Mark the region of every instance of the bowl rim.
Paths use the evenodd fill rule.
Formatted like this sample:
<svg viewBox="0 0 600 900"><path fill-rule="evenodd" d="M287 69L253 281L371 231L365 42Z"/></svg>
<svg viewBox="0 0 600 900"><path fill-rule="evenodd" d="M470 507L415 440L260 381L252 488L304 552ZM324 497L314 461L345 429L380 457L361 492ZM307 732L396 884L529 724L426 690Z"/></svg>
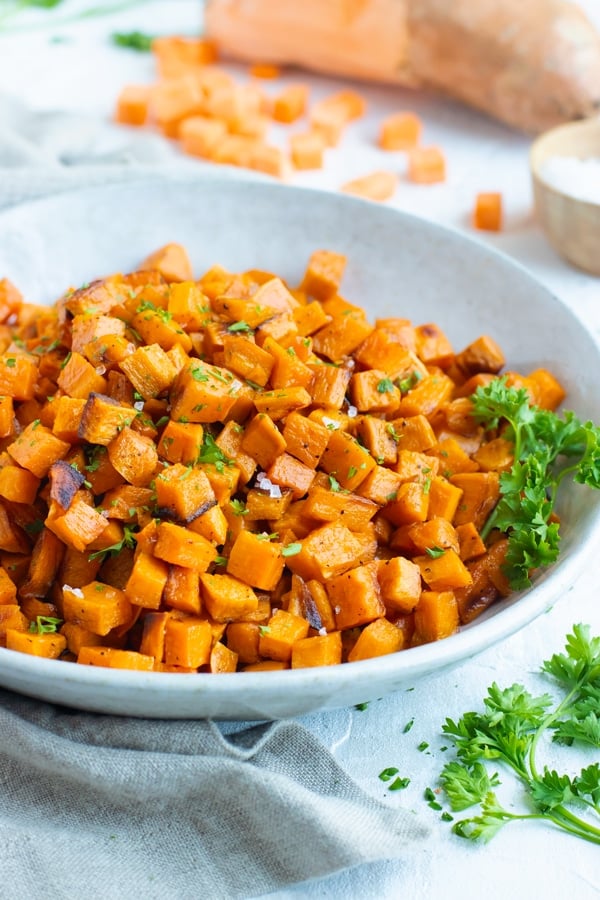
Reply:
<svg viewBox="0 0 600 900"><path fill-rule="evenodd" d="M542 573L527 592L512 594L505 606L483 619L477 619L446 639L385 656L327 667L282 670L278 672L280 685L300 690L321 679L327 670L329 696L334 695L336 690L348 686L359 673L365 678L370 674L418 678L438 674L446 668L476 655L520 630L552 606L559 595L568 591L598 543L600 505L592 512L590 526L583 540L572 549L567 560L557 562ZM122 195L124 190L143 191L146 186L158 183L187 188L215 182L287 196L291 193L309 194L315 202L326 197L357 211L378 209L378 214L439 233L474 248L483 263L486 257L514 270L537 291L543 291L549 305L557 307L574 319L587 334L600 355L600 339L553 291L540 281L520 262L463 230L433 221L390 206L376 206L370 201L325 190L283 184L226 173L219 174L204 172L192 177L180 174L157 178L152 175L121 183L66 191L13 206L0 212L0 228L16 213L69 202L71 197L104 195L111 190ZM150 672L77 665L65 665L64 661L45 659L0 647L0 686L4 681L4 672L8 669L18 677L34 677L39 680L60 678L65 684L77 685L85 690L95 687L134 689L154 688L156 693L200 698L209 694L216 699L229 697L247 685L248 689L258 692L273 684L273 671L227 673L222 679L208 673L206 678L176 678L177 673ZM205 714L197 713L186 718L203 718ZM62 701L76 707L76 702ZM13 688L27 694L25 689ZM92 708L79 704L79 708Z"/></svg>

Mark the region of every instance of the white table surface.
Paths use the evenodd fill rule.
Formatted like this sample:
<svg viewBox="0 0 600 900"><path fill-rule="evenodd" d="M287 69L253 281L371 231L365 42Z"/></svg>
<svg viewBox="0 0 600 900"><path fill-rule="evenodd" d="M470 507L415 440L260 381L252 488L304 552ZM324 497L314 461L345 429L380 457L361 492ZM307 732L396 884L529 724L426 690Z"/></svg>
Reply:
<svg viewBox="0 0 600 900"><path fill-rule="evenodd" d="M504 686L520 680L535 691L547 688L537 674L541 660L562 649L565 635L576 621L590 623L595 634L600 634L600 605L595 571L588 570L550 612L512 638L450 672L414 685L414 689L373 703L363 712L352 709L305 717L302 721L320 737L359 784L387 803L407 806L417 811L432 828L432 837L412 856L400 862L389 861L354 869L310 885L304 884L271 896L282 898L438 898L453 900L575 896L583 900L600 895L600 854L598 848L534 822L508 825L487 847L457 839L423 799L423 790L434 787L445 756L440 728L446 716L457 718L468 709L478 709L487 687L494 679ZM521 262L565 301L596 333L600 328L600 281L571 268L554 255L533 219L527 160L529 139L450 101L398 89L360 86L369 103L369 115L352 126L340 149L330 151L324 171L297 174L294 183L334 189L347 179L398 164L374 145L378 122L385 113L412 107L424 120L426 141L442 145L448 157L449 175L447 184L425 187L401 183L393 205L470 233L469 215L475 193L481 190L502 190L506 209L506 226L502 234L477 235ZM34 31L0 35L0 92L13 94L34 109L82 112L105 120L110 116L118 90L125 83L150 83L154 75L150 56L112 47L107 36L113 31L139 29L155 34L196 32L201 20L200 4L194 0L163 0L101 18ZM14 25L60 19L91 4L70 0L53 12L23 13ZM382 768L394 765L411 778L409 788L391 795L377 777ZM337 88L333 80L304 75L316 98ZM600 25L600 8L596 0L581 3ZM416 750L423 740L430 745L427 753ZM404 734L404 725L414 717L414 727ZM244 68L232 67L241 77Z"/></svg>

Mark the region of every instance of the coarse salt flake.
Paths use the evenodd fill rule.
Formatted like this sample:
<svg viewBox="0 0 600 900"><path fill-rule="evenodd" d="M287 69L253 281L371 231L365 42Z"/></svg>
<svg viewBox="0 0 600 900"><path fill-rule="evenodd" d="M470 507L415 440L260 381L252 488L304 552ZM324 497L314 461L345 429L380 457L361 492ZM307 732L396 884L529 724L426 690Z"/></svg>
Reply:
<svg viewBox="0 0 600 900"><path fill-rule="evenodd" d="M142 411L144 407L144 401L135 401L133 405L134 409L138 411Z"/></svg>
<svg viewBox="0 0 600 900"><path fill-rule="evenodd" d="M540 169L540 174L544 182L551 187L574 198L589 202L600 204L600 157L579 158L572 156L554 156L545 160Z"/></svg>
<svg viewBox="0 0 600 900"><path fill-rule="evenodd" d="M63 584L63 591L67 591L79 598L83 598L84 595L81 589L72 587L67 584Z"/></svg>
<svg viewBox="0 0 600 900"><path fill-rule="evenodd" d="M347 410L347 416L351 418L355 418L357 415L358 411L356 407L354 406L349 406Z"/></svg>

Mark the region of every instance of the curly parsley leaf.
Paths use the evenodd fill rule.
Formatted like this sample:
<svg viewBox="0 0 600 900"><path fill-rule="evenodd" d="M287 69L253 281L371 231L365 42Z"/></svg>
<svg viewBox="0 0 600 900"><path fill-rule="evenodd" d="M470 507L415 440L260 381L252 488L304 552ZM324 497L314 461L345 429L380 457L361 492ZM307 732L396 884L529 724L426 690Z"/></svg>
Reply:
<svg viewBox="0 0 600 900"><path fill-rule="evenodd" d="M484 540L495 527L508 535L508 548L505 565L505 572L513 589L520 590L530 586L530 572L538 567L550 565L557 559L559 551L559 524L552 519L558 489L563 479L569 475L577 482L600 489L600 429L590 422L583 423L571 412L565 412L562 417L553 412L530 405L528 391L508 386L505 375L478 388L471 397L474 418L489 431L504 426L503 437L514 444L514 461L510 471L500 474L500 499L482 530Z"/></svg>
<svg viewBox="0 0 600 900"><path fill-rule="evenodd" d="M441 772L440 781L452 809L457 811L479 805L479 813L455 823L452 830L459 836L473 840L489 841L508 821L531 818L542 819L575 836L600 845L600 764L594 763L584 768L575 777L538 764L538 758L545 734L553 733L555 741L566 746L575 742L600 747L600 638L591 636L589 626L575 625L566 640L565 653L554 655L542 664L542 672L551 677L563 696L558 701L549 694L534 696L518 683L506 689L492 683L483 702L483 711L466 713L457 721L448 718L441 729L453 742L457 759L448 762ZM532 812L517 814L502 808L492 790L500 783L497 772L491 774L487 767L490 760L512 773L520 783Z"/></svg>

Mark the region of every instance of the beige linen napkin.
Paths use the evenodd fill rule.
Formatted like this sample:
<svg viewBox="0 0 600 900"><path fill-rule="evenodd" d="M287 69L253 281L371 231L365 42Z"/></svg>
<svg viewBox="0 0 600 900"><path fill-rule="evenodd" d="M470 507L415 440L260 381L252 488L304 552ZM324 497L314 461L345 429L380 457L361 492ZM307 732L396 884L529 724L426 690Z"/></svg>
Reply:
<svg viewBox="0 0 600 900"><path fill-rule="evenodd" d="M98 900L120 900L137 897L147 900L188 900L251 897L374 860L402 857L416 850L428 832L413 813L398 808L393 797L388 806L367 795L345 774L331 754L308 729L293 721L236 727L204 721L165 721L123 718L71 711L0 690L0 896L5 900L60 900L88 896ZM115 131L99 122L81 116L28 113L15 102L0 98L0 208L61 191L147 176L150 170L163 177L185 165L161 140Z"/></svg>

